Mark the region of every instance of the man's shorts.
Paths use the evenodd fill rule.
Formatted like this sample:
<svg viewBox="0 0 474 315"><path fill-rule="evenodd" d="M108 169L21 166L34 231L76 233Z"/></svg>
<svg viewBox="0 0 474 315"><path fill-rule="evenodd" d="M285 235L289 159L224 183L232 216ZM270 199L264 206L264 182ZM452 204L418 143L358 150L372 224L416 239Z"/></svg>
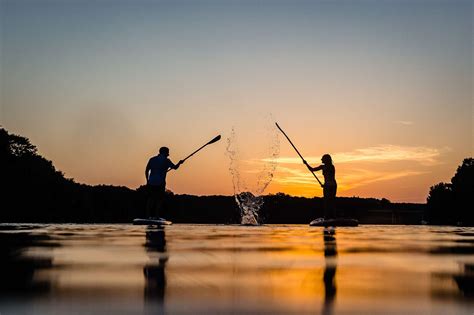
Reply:
<svg viewBox="0 0 474 315"><path fill-rule="evenodd" d="M164 198L165 194L165 185L147 185L148 196L151 197L160 198Z"/></svg>

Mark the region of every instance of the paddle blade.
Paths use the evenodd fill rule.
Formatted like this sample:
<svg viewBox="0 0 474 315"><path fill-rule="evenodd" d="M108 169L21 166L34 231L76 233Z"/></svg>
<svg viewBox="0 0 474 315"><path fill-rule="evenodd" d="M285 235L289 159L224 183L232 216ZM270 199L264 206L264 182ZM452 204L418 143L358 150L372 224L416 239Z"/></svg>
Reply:
<svg viewBox="0 0 474 315"><path fill-rule="evenodd" d="M206 144L211 144L216 142L220 140L221 139L221 135L219 135L217 136L209 142Z"/></svg>

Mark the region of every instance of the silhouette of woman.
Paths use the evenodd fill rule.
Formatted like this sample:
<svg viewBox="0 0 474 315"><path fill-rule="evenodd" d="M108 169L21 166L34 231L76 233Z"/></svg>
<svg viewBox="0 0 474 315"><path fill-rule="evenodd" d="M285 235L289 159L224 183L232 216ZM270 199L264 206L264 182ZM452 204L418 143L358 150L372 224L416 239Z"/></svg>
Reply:
<svg viewBox="0 0 474 315"><path fill-rule="evenodd" d="M336 217L335 204L335 200L337 188L337 183L335 177L335 168L332 162L332 157L328 154L324 154L321 160L323 164L314 168L309 165L307 161L303 160L304 163L308 168L311 172L322 170L324 178L323 192L324 200L324 219L333 219Z"/></svg>

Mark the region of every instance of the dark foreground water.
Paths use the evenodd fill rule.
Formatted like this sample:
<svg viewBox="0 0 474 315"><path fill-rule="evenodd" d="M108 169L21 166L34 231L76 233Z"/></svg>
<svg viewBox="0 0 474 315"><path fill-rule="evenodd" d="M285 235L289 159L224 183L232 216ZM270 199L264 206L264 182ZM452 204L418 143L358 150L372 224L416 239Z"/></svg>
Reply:
<svg viewBox="0 0 474 315"><path fill-rule="evenodd" d="M0 314L78 314L241 313L386 314L474 314L474 228L410 226L362 226L355 228L337 228L334 235L323 235L323 229L299 225L274 225L255 227L208 225L173 225L161 230L129 225L40 225L0 224L0 294Z"/></svg>

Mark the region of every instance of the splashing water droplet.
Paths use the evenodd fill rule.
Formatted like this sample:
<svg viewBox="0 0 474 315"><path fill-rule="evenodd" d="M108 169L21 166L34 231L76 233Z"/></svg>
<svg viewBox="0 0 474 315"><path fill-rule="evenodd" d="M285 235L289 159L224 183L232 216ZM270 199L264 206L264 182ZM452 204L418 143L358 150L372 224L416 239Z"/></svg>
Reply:
<svg viewBox="0 0 474 315"><path fill-rule="evenodd" d="M263 126L264 128L262 140L264 141L263 148L260 159L243 159L241 156L242 151L239 147L234 126L230 135L227 139L227 154L230 160L229 170L232 176L234 195L236 202L241 210L241 224L248 225L259 225L259 212L264 202L262 195L272 180L276 169L280 146L278 130L274 126L271 117ZM249 181L254 185L248 185Z"/></svg>

